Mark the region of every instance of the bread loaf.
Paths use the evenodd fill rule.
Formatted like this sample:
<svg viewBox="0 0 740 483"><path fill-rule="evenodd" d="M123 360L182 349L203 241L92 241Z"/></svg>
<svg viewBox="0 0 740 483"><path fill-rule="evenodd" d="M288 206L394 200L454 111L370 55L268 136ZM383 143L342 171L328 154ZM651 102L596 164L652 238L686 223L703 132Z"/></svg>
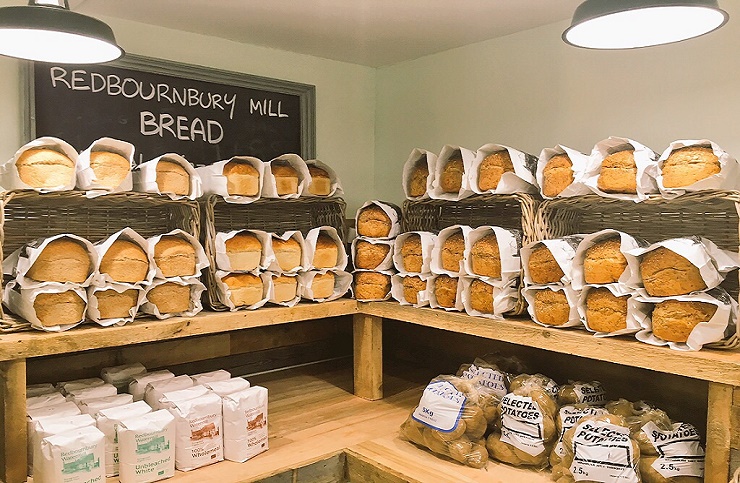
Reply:
<svg viewBox="0 0 740 483"><path fill-rule="evenodd" d="M154 247L154 260L157 266L165 277L191 276L196 274L196 251L192 244L187 240L178 236L172 235L163 235Z"/></svg>
<svg viewBox="0 0 740 483"><path fill-rule="evenodd" d="M473 244L471 250L471 263L473 273L477 275L495 278L501 278L501 261L499 247L496 235L492 233L480 239Z"/></svg>
<svg viewBox="0 0 740 483"><path fill-rule="evenodd" d="M390 251L390 245L382 243L383 244L375 244L362 240L358 240L355 245L355 258L354 262L355 268L372 270L379 266L385 259Z"/></svg>
<svg viewBox="0 0 740 483"><path fill-rule="evenodd" d="M296 298L297 294L297 277L285 276L278 276L273 279L273 287L274 295L272 301L275 302L289 302Z"/></svg>
<svg viewBox="0 0 740 483"><path fill-rule="evenodd" d="M543 172L543 184L542 191L544 196L553 198L559 195L562 191L573 183L574 179L573 164L569 157L565 152L554 156L549 159L545 165Z"/></svg>
<svg viewBox="0 0 740 483"><path fill-rule="evenodd" d="M33 148L25 151L20 155L16 161L16 166L19 178L24 183L34 188L53 188L63 186L74 185L75 165L74 161L60 152L50 148Z"/></svg>
<svg viewBox="0 0 740 483"><path fill-rule="evenodd" d="M560 326L568 323L570 315L570 306L565 293L563 290L554 291L549 289L543 289L536 291L534 298L534 310L536 319L541 323L545 325L556 326Z"/></svg>
<svg viewBox="0 0 740 483"><path fill-rule="evenodd" d="M709 303L692 301L666 300L656 304L652 313L652 330L654 335L666 341L673 342L686 342L693 329L700 323L707 322L713 317L717 310L717 306Z"/></svg>
<svg viewBox="0 0 740 483"><path fill-rule="evenodd" d="M114 189L121 185L128 175L131 169L131 164L129 160L120 154L106 151L94 151L90 153L90 166L95 176L97 184L110 189Z"/></svg>
<svg viewBox="0 0 740 483"><path fill-rule="evenodd" d="M721 169L718 157L714 153L712 147L698 146L688 146L679 149L673 150L664 162L662 166L663 186L667 188L674 188L688 186L710 176L720 173Z"/></svg>
<svg viewBox="0 0 740 483"><path fill-rule="evenodd" d="M645 289L650 296L670 296L686 294L706 289L706 285L701 276L699 269L684 257L664 247L659 247L642 256L640 263L640 272Z"/></svg>
<svg viewBox="0 0 740 483"><path fill-rule="evenodd" d="M277 194L280 196L298 193L299 177L299 172L288 163L283 161L272 161L270 164L272 174L275 179Z"/></svg>
<svg viewBox="0 0 740 483"><path fill-rule="evenodd" d="M324 169L314 165L310 165L308 168L312 180L309 186L309 193L318 196L328 196L331 192L331 179L329 173Z"/></svg>
<svg viewBox="0 0 740 483"><path fill-rule="evenodd" d="M421 238L419 234L411 234L405 238L401 247L401 253L403 261L403 266L405 271L411 273L421 273L423 266L423 258Z"/></svg>
<svg viewBox="0 0 740 483"><path fill-rule="evenodd" d="M514 172L514 168L508 150L501 150L488 155L484 158L479 167L478 179L479 191L496 190L502 176L506 172Z"/></svg>
<svg viewBox="0 0 740 483"><path fill-rule="evenodd" d="M451 277L447 275L440 275L434 279L434 292L438 305L448 308L455 308L457 296L458 277Z"/></svg>
<svg viewBox="0 0 740 483"><path fill-rule="evenodd" d="M44 327L50 327L60 325L69 325L78 323L83 320L86 307L84 300L74 291L70 290L65 292L55 293L39 293L34 300L34 310L38 319Z"/></svg>
<svg viewBox="0 0 740 483"><path fill-rule="evenodd" d="M627 328L627 316L629 295L621 296L616 296L608 289L604 287L591 289L586 296L586 320L589 328L594 331L599 332L610 333Z"/></svg>
<svg viewBox="0 0 740 483"><path fill-rule="evenodd" d="M637 168L634 156L634 150L624 150L612 154L606 157L602 162L599 176L597 182L597 187L602 191L608 193L619 193L636 194Z"/></svg>
<svg viewBox="0 0 740 483"><path fill-rule="evenodd" d="M321 233L317 239L313 259L313 266L318 269L325 268L332 268L337 265L339 256L339 249L335 240L330 236L325 233Z"/></svg>
<svg viewBox="0 0 740 483"><path fill-rule="evenodd" d="M463 260L465 247L465 242L463 232L458 230L444 240L441 252L441 265L444 270L456 273L460 272L460 262Z"/></svg>
<svg viewBox="0 0 740 483"><path fill-rule="evenodd" d="M584 278L586 283L591 284L606 284L618 282L621 276L627 267L627 261L620 248L621 244L620 236L600 240L587 249L584 260Z"/></svg>
<svg viewBox="0 0 740 483"><path fill-rule="evenodd" d="M43 249L25 275L33 280L49 282L64 282L83 283L88 277L92 271L92 262L86 247L79 242L70 238L62 237L49 242Z"/></svg>
<svg viewBox="0 0 740 483"><path fill-rule="evenodd" d="M409 303L415 305L419 303L418 293L426 291L427 282L419 277L417 276L410 276L406 277L403 277L402 282L404 299Z"/></svg>
<svg viewBox="0 0 740 483"><path fill-rule="evenodd" d="M156 306L160 314L180 313L187 312L190 308L191 290L189 285L183 285L172 282L166 282L151 289L147 294L147 301Z"/></svg>
<svg viewBox="0 0 740 483"><path fill-rule="evenodd" d="M357 220L357 233L362 236L377 238L381 238L389 236L392 227L392 223L390 218L380 206L372 204L361 210Z"/></svg>
<svg viewBox="0 0 740 483"><path fill-rule="evenodd" d="M531 252L528 263L529 277L534 284L538 284L559 283L564 275L563 271L546 245L540 244Z"/></svg>
<svg viewBox="0 0 740 483"><path fill-rule="evenodd" d="M293 237L286 240L273 236L272 239L272 248L281 270L286 271L290 271L300 266L302 261L302 248L300 243Z"/></svg>
<svg viewBox="0 0 740 483"><path fill-rule="evenodd" d="M97 300L98 311L100 312L100 319L127 318L131 317L130 310L137 305L139 295L139 291L134 289L129 289L120 293L112 289L99 291L94 294Z"/></svg>
<svg viewBox="0 0 740 483"><path fill-rule="evenodd" d="M314 299L325 299L330 297L334 294L335 280L335 274L332 272L327 272L323 274L316 274L312 281L311 287Z"/></svg>
<svg viewBox="0 0 740 483"><path fill-rule="evenodd" d="M240 232L225 241L225 247L230 265L232 271L252 271L257 269L260 265L262 257L262 246L261 242L257 236L248 232Z"/></svg>
<svg viewBox="0 0 740 483"><path fill-rule="evenodd" d="M149 269L149 259L145 250L135 243L127 240L117 239L108 249L102 258L100 264L100 272L107 274L115 281L119 282L134 283L146 280Z"/></svg>
<svg viewBox="0 0 740 483"><path fill-rule="evenodd" d="M440 186L445 193L458 193L462 186L462 180L465 174L463 159L460 153L458 153L449 158L442 170L440 177Z"/></svg>
<svg viewBox="0 0 740 483"><path fill-rule="evenodd" d="M259 276L248 273L230 273L222 278L222 282L227 285L230 293L229 298L235 307L246 306L250 306L259 302L263 299L264 291L263 281Z"/></svg>
<svg viewBox="0 0 740 483"><path fill-rule="evenodd" d="M470 306L474 310L484 314L493 314L493 307L494 287L480 280L476 279L470 284Z"/></svg>
<svg viewBox="0 0 740 483"><path fill-rule="evenodd" d="M258 195L260 190L259 180L260 182L259 172L251 163L245 160L233 159L225 164L222 172L227 180L227 194L235 196L248 196L253 197Z"/></svg>
<svg viewBox="0 0 740 483"><path fill-rule="evenodd" d="M354 275L355 295L358 300L384 300L390 292L391 282L389 275L377 272L356 272Z"/></svg>
<svg viewBox="0 0 740 483"><path fill-rule="evenodd" d="M190 194L191 186L190 174L180 163L164 159L160 159L156 166L156 182L160 193L171 193L177 195L187 196Z"/></svg>
<svg viewBox="0 0 740 483"><path fill-rule="evenodd" d="M426 160L426 156L423 156L422 158L416 161L410 175L408 189L408 193L410 197L421 197L426 193L427 187L427 181L429 174L428 166Z"/></svg>

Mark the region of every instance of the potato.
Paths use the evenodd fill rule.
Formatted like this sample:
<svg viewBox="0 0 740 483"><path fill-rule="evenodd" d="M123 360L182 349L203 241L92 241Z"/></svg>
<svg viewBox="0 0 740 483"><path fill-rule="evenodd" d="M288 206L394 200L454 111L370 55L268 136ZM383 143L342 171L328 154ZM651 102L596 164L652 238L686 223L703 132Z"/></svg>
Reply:
<svg viewBox="0 0 740 483"><path fill-rule="evenodd" d="M657 460L657 456L642 456L639 462L639 467L642 480L643 483L701 483L702 478L690 476L679 476L668 479L664 478L661 474L652 467L653 463Z"/></svg>
<svg viewBox="0 0 740 483"><path fill-rule="evenodd" d="M501 433L492 433L488 438L486 442L486 447L490 456L499 461L507 463L516 466L528 465L527 466L545 467L548 462L548 451L544 451L539 455L533 456L510 445L501 441Z"/></svg>
<svg viewBox="0 0 740 483"><path fill-rule="evenodd" d="M484 468L488 461L488 453L485 445L474 444L471 452L467 455L466 462L467 465L474 468Z"/></svg>
<svg viewBox="0 0 740 483"><path fill-rule="evenodd" d="M465 419L460 419L458 422L456 428L449 432L438 431L439 438L444 441L451 441L456 440L460 438L465 434L467 426Z"/></svg>
<svg viewBox="0 0 740 483"><path fill-rule="evenodd" d="M450 457L455 460L461 463L466 464L468 456L472 453L473 447L473 443L465 438L462 438L455 441L450 442L448 448Z"/></svg>
<svg viewBox="0 0 740 483"><path fill-rule="evenodd" d="M417 444L421 445L425 445L423 435L423 431L425 427L422 423L420 423L409 416L405 422L401 426L401 434L405 437L410 441Z"/></svg>
<svg viewBox="0 0 740 483"><path fill-rule="evenodd" d="M449 456L449 443L441 439L439 432L430 428L425 427L423 434L424 445L432 451L440 455Z"/></svg>
<svg viewBox="0 0 740 483"><path fill-rule="evenodd" d="M637 442L640 447L641 454L650 455L658 455L658 451L653 445L649 437L642 431L642 427L649 422L655 423L658 428L662 430L668 431L672 429L672 424L669 417L664 411L657 409L651 409L640 415L626 418L626 423L630 429L631 435Z"/></svg>
<svg viewBox="0 0 740 483"><path fill-rule="evenodd" d="M466 408L466 410L463 414L461 421L466 421L467 427L465 434L472 440L476 440L482 437L486 432L488 425L483 412L478 406L471 406L470 408Z"/></svg>

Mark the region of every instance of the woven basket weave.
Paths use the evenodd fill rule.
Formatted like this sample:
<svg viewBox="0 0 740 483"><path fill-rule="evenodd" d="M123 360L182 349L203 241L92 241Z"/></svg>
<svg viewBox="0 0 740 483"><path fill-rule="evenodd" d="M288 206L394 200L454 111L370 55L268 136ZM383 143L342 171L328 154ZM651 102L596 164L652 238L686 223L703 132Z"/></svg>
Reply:
<svg viewBox="0 0 740 483"><path fill-rule="evenodd" d="M31 240L63 233L71 233L85 238L95 243L126 227L130 227L145 238L164 233L176 228L181 229L197 237L200 229L199 205L195 202L186 200L175 201L163 196L132 192L110 194L89 199L81 191L69 191L41 194L34 191L12 191L4 193L0 199L3 207L0 228L0 238L2 242L0 257L11 253ZM4 313L0 330L5 331L25 330L31 325Z"/></svg>
<svg viewBox="0 0 740 483"><path fill-rule="evenodd" d="M202 241L211 266L206 271L206 280L208 302L212 309L220 311L229 309L218 300L216 285L215 237L217 233L243 229L256 229L280 234L292 230L299 230L305 235L313 228L323 226L333 226L344 241L345 237L345 214L346 204L343 199L334 197L330 198L311 197L287 200L281 199L260 199L250 204L241 204L227 203L219 195L209 195L202 203L203 228Z"/></svg>
<svg viewBox="0 0 740 483"><path fill-rule="evenodd" d="M738 209L740 209L740 191L707 191L686 194L669 201L656 195L640 203L604 198L594 195L548 200L541 203L536 220L536 239L550 239L578 233L586 234L610 228L643 238L652 243L670 238L696 235L708 238L721 248L737 252L740 240ZM723 341L706 346L710 347L731 349L740 347L740 338L735 334ZM737 274L730 274L722 285L733 297L738 297L738 283Z"/></svg>
<svg viewBox="0 0 740 483"><path fill-rule="evenodd" d="M534 196L527 194L513 194L509 195L483 195L470 197L459 201L433 200L405 201L403 208L403 231L426 231L437 233L444 228L459 224L475 228L486 225L499 226L503 228L519 230L522 235L522 244L525 245L536 240L536 217L539 200ZM521 295L521 275L519 280L517 305L508 315L522 315L526 310L526 302Z"/></svg>

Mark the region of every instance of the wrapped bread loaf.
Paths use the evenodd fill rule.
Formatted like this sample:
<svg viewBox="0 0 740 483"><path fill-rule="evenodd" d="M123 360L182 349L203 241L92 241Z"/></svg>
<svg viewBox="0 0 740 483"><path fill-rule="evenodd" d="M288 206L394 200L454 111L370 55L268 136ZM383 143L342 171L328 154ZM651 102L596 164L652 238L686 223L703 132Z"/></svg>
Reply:
<svg viewBox="0 0 740 483"><path fill-rule="evenodd" d="M447 275L439 275L434 280L433 288L435 297L438 305L447 308L453 308L456 306L457 298L457 288L459 280L457 277L451 277Z"/></svg>
<svg viewBox="0 0 740 483"><path fill-rule="evenodd" d="M403 242L401 249L402 258L405 271L411 273L420 273L422 270L423 262L423 258L421 236L418 234L413 234L406 237Z"/></svg>
<svg viewBox="0 0 740 483"><path fill-rule="evenodd" d="M187 239L173 235L166 235L161 237L154 248L154 260L157 266L165 277L191 276L196 274L196 264L197 260L195 248Z"/></svg>
<svg viewBox="0 0 740 483"><path fill-rule="evenodd" d="M165 159L162 159L157 162L156 169L156 182L160 193L171 193L177 195L187 196L190 195L191 185L190 173L178 162Z"/></svg>
<svg viewBox="0 0 740 483"><path fill-rule="evenodd" d="M355 257L354 264L356 269L372 270L377 268L387 257L391 249L391 245L386 243L372 243L362 239L356 241L355 246Z"/></svg>
<svg viewBox="0 0 740 483"><path fill-rule="evenodd" d="M225 241L226 254L228 256L230 267L233 271L252 271L257 269L260 265L262 258L262 244L258 237L249 232L242 232L237 234Z"/></svg>
<svg viewBox="0 0 740 483"><path fill-rule="evenodd" d="M637 194L637 167L634 155L634 149L615 152L604 158L601 164L600 172L597 183L598 188L605 193L620 193Z"/></svg>
<svg viewBox="0 0 740 483"><path fill-rule="evenodd" d="M532 251L528 261L528 269L529 277L534 284L542 284L559 283L564 275L563 271L548 247L541 243Z"/></svg>
<svg viewBox="0 0 740 483"><path fill-rule="evenodd" d="M720 173L721 167L719 160L711 147L693 145L673 150L661 166L663 187L670 188L676 188L690 185L715 174Z"/></svg>
<svg viewBox="0 0 740 483"><path fill-rule="evenodd" d="M484 158L479 167L478 182L480 191L496 190L503 174L507 172L514 172L514 167L509 152L504 149L490 154Z"/></svg>
<svg viewBox="0 0 740 483"><path fill-rule="evenodd" d="M61 152L51 148L41 147L25 150L16 161L16 167L20 180L27 185L33 188L53 188L73 184L76 166L74 161Z"/></svg>
<svg viewBox="0 0 740 483"><path fill-rule="evenodd" d="M597 332L610 333L627 328L628 302L630 295L616 296L607 288L601 287L590 289L586 295L586 322L591 330Z"/></svg>
<svg viewBox="0 0 740 483"><path fill-rule="evenodd" d="M248 196L253 197L259 195L260 185L260 175L258 170L247 160L233 159L223 166L223 176L225 176L227 181L227 194L234 196Z"/></svg>
<svg viewBox="0 0 740 483"><path fill-rule="evenodd" d="M651 315L652 331L655 336L669 342L680 342L685 343L696 326L709 321L717 311L717 306L710 303L694 301L685 301L669 299L656 304Z"/></svg>
<svg viewBox="0 0 740 483"><path fill-rule="evenodd" d="M358 235L375 238L381 238L389 236L392 226L392 222L390 218L380 206L372 204L361 210L357 220L356 228Z"/></svg>
<svg viewBox="0 0 740 483"><path fill-rule="evenodd" d="M359 300L383 300L387 298L391 288L391 276L385 273L368 271L359 271L354 273L354 289L355 297Z"/></svg>
<svg viewBox="0 0 740 483"><path fill-rule="evenodd" d="M290 195L291 194L298 194L299 177L299 173L290 163L283 161L275 160L270 163L271 172L275 180L276 189L278 196Z"/></svg>
<svg viewBox="0 0 740 483"><path fill-rule="evenodd" d="M427 188L427 183L429 172L426 156L424 156L414 164L409 181L408 190L408 195L415 198L423 196L426 192Z"/></svg>
<svg viewBox="0 0 740 483"><path fill-rule="evenodd" d="M295 237L291 237L285 240L273 234L272 241L272 247L280 269L286 272L293 270L301 265L303 253L301 244Z"/></svg>
<svg viewBox="0 0 740 483"><path fill-rule="evenodd" d="M497 238L494 232L480 239L473 244L471 250L471 262L473 273L480 276L495 278L501 278L501 260L499 247Z"/></svg>
<svg viewBox="0 0 740 483"><path fill-rule="evenodd" d="M48 282L64 282L83 283L90 275L93 269L92 261L87 248L79 241L65 237L60 237L48 243L37 257L32 266L28 269L26 276L34 280Z"/></svg>
<svg viewBox="0 0 740 483"><path fill-rule="evenodd" d="M543 325L554 326L561 326L567 324L570 320L571 307L564 290L551 290L548 288L544 288L535 292L534 297L534 315L536 320Z"/></svg>
<svg viewBox="0 0 740 483"><path fill-rule="evenodd" d="M621 240L618 235L604 239L597 242L587 249L584 261L584 279L587 284L606 284L618 282L621 276L627 267L627 261L620 248Z"/></svg>
<svg viewBox="0 0 740 483"><path fill-rule="evenodd" d="M639 270L646 292L652 296L670 296L686 294L695 291L700 291L707 288L698 267L682 256L665 247L661 246L646 253L641 257Z"/></svg>
<svg viewBox="0 0 740 483"><path fill-rule="evenodd" d="M318 196L328 196L331 192L331 178L327 170L315 165L309 165L308 167L311 178L311 182L308 189L309 193Z"/></svg>
<svg viewBox="0 0 740 483"><path fill-rule="evenodd" d="M403 283L402 281L404 299L409 303L415 305L419 303L419 293L424 292L427 287L427 281L417 276L408 276L403 278Z"/></svg>
<svg viewBox="0 0 740 483"><path fill-rule="evenodd" d="M99 271L102 273L106 273L115 281L119 282L134 283L146 280L149 269L149 259L145 250L138 244L128 240L118 239L109 247L101 259Z"/></svg>
<svg viewBox="0 0 740 483"><path fill-rule="evenodd" d="M457 152L448 159L442 170L440 178L440 186L443 192L448 193L457 193L461 190L463 177L464 177L465 173L464 165L461 153Z"/></svg>
<svg viewBox="0 0 740 483"><path fill-rule="evenodd" d="M73 290L59 292L39 293L34 300L33 306L36 316L44 327L50 327L77 324L83 320L86 308L86 302Z"/></svg>
<svg viewBox="0 0 740 483"><path fill-rule="evenodd" d="M93 171L96 179L96 183L103 187L110 189L114 189L121 185L129 174L131 169L131 165L130 160L120 154L108 151L92 151L90 154L90 167Z"/></svg>
<svg viewBox="0 0 740 483"><path fill-rule="evenodd" d="M573 164L567 153L562 153L551 157L546 164L543 173L544 181L542 191L544 196L552 198L557 196L566 188L572 184L574 180Z"/></svg>
<svg viewBox="0 0 740 483"><path fill-rule="evenodd" d="M465 248L465 239L462 231L460 230L447 237L443 242L441 253L441 265L443 269L451 272L458 273L460 270L460 262L463 260Z"/></svg>

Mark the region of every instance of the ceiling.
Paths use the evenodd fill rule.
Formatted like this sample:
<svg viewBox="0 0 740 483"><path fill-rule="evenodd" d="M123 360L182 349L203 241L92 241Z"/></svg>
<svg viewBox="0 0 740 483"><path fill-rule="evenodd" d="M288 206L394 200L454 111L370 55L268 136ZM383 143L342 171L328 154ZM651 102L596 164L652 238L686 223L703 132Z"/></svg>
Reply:
<svg viewBox="0 0 740 483"><path fill-rule="evenodd" d="M569 18L581 0L125 0L70 0L70 6L75 11L94 16L109 16L283 50L375 67L393 64L473 43L537 27Z"/></svg>

